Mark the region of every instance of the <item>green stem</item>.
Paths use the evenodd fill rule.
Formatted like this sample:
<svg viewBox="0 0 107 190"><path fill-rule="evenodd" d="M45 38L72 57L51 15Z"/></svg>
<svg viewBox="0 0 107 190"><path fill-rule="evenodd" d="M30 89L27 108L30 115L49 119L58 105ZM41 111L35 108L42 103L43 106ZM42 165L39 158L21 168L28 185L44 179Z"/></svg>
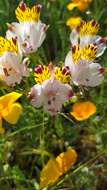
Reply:
<svg viewBox="0 0 107 190"><path fill-rule="evenodd" d="M41 128L40 137L40 147L42 151L43 149L41 156L42 163L42 167L43 167L45 163L44 162L44 153L45 139L45 129L44 116L44 110L43 112L43 120Z"/></svg>
<svg viewBox="0 0 107 190"><path fill-rule="evenodd" d="M71 118L66 115L67 114L61 113L59 112L58 114L62 116L66 119L70 121L71 123L75 124L75 123Z"/></svg>
<svg viewBox="0 0 107 190"><path fill-rule="evenodd" d="M28 129L29 130L36 128L37 128L43 125L42 123L35 126L34 124L34 126L24 127L8 135L4 140L5 141L9 139L9 138L14 136L20 133L25 131L26 133ZM45 123L44 122L44 124L45 124Z"/></svg>

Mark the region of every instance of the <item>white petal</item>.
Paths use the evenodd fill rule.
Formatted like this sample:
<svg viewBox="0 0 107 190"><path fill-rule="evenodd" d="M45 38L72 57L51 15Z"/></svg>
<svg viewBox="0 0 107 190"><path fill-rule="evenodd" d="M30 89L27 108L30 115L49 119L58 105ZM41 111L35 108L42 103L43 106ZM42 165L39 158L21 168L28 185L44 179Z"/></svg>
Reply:
<svg viewBox="0 0 107 190"><path fill-rule="evenodd" d="M71 90L72 90L70 86L62 83L60 81L54 80L48 80L44 82L42 86L43 87L44 101L44 109L45 111L50 113L52 115L56 115L58 111L60 111L61 108L64 102L70 98L69 96L71 92Z"/></svg>
<svg viewBox="0 0 107 190"><path fill-rule="evenodd" d="M107 48L105 43L102 43L98 45L97 48L97 57L101 56L104 52L106 48Z"/></svg>
<svg viewBox="0 0 107 190"><path fill-rule="evenodd" d="M97 63L93 63L89 64L87 66L87 64L81 67L77 66L79 67L75 69L75 74L73 79L75 84L76 83L77 85L81 85L93 87L98 86L102 81L104 79L103 74L100 74L99 69L102 67Z"/></svg>
<svg viewBox="0 0 107 190"><path fill-rule="evenodd" d="M78 38L79 36L76 30L74 29L73 29L70 35L70 41L73 46L78 44Z"/></svg>
<svg viewBox="0 0 107 190"><path fill-rule="evenodd" d="M13 30L12 32L8 30L6 33L6 37L9 39L10 37L14 37L17 36L18 38L18 43L19 47L23 53L25 55L29 54L33 52L37 52L35 51L40 47L44 40L46 36L45 29L44 31L44 27L45 23L44 25L41 21L36 22L32 21L32 22L13 23L12 22Z"/></svg>
<svg viewBox="0 0 107 190"><path fill-rule="evenodd" d="M0 57L0 64L2 68L2 73L4 72L3 76L1 73L1 76L3 79L7 84L7 85L11 86L15 86L16 83L20 84L18 83L20 83L23 76L28 76L28 70L27 66L21 63L20 61L20 57L19 55L15 55L14 53L13 53L8 52L4 53L4 55ZM5 68L6 72L5 74L4 70Z"/></svg>
<svg viewBox="0 0 107 190"><path fill-rule="evenodd" d="M65 59L65 64L64 65L69 67L71 69L74 64L72 58L72 51L69 51Z"/></svg>
<svg viewBox="0 0 107 190"><path fill-rule="evenodd" d="M106 48L106 43L105 42L101 43L100 42L101 38L102 39L99 35L93 36L86 35L80 38L80 46L83 48L88 45L91 44L96 44L97 50L97 56L96 54L97 57L101 56L104 52Z"/></svg>
<svg viewBox="0 0 107 190"><path fill-rule="evenodd" d="M30 102L33 106L38 107L42 106L43 101L43 97L42 94L43 96L42 91L42 86L38 84L36 84L36 85L32 87L30 94L30 98L31 96Z"/></svg>

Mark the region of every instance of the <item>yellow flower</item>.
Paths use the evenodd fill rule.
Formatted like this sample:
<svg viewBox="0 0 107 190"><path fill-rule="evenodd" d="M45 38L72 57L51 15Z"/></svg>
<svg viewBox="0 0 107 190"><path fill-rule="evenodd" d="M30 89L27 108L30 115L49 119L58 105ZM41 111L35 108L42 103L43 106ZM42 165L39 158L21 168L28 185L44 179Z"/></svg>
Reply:
<svg viewBox="0 0 107 190"><path fill-rule="evenodd" d="M69 170L72 165L74 165L77 159L77 154L75 150L70 148L70 149L67 150L67 151L60 154L55 158L57 159L50 159L43 169L42 169L41 173L40 182L40 188L47 187L45 186L51 185L57 181L59 177Z"/></svg>
<svg viewBox="0 0 107 190"><path fill-rule="evenodd" d="M72 110L71 114L76 120L80 121L88 119L89 117L93 115L96 111L96 107L92 102L88 101L87 102L83 102L75 103L73 106L73 112Z"/></svg>
<svg viewBox="0 0 107 190"><path fill-rule="evenodd" d="M5 119L8 123L13 124L17 123L18 119L19 119L20 115L22 112L22 107L19 103L15 103L17 102L15 101L23 95L15 92L13 92L8 94L7 94L1 97L0 98L0 133L3 134L5 130L3 129L2 124L2 119Z"/></svg>
<svg viewBox="0 0 107 190"><path fill-rule="evenodd" d="M72 0L72 2L67 5L67 9L71 11L72 10L76 7L81 11L85 11L88 5L88 4L92 2L92 0Z"/></svg>
<svg viewBox="0 0 107 190"><path fill-rule="evenodd" d="M81 18L82 17L72 17L68 19L66 23L66 25L70 27L71 29L76 28L79 24L80 26Z"/></svg>

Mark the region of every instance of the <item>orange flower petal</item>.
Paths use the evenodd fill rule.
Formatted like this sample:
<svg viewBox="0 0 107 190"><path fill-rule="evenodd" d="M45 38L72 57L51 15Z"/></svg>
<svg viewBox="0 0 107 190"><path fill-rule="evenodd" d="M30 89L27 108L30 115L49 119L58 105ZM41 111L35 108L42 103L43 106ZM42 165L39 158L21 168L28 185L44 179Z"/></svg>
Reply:
<svg viewBox="0 0 107 190"><path fill-rule="evenodd" d="M77 158L77 154L74 149L69 149L69 150L60 154L55 158L57 159L49 160L48 162L42 170L41 172L40 183L40 188L47 187L45 186L51 185L57 181L59 177L69 170L72 165L76 162Z"/></svg>
<svg viewBox="0 0 107 190"><path fill-rule="evenodd" d="M41 172L40 183L40 188L43 188L44 187L52 184L55 183L60 176L60 171L59 166L56 160L54 158L53 160L49 160L48 162L42 170Z"/></svg>
<svg viewBox="0 0 107 190"><path fill-rule="evenodd" d="M65 152L62 153L58 155L60 156L57 156L56 161L58 162L60 169L60 175L62 175L68 171L71 167L73 165L74 165L77 159L77 154L75 150L73 149L69 149L67 150L69 151Z"/></svg>
<svg viewBox="0 0 107 190"><path fill-rule="evenodd" d="M79 121L81 121L87 119L96 112L96 107L92 102L86 101L88 102L80 102L73 105L73 111L71 113L72 116Z"/></svg>

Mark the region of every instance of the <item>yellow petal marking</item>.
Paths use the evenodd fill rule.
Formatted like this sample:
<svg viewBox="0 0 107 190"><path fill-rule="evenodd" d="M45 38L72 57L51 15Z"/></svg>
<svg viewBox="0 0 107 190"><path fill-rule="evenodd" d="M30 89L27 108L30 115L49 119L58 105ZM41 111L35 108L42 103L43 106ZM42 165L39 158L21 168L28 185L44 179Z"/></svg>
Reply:
<svg viewBox="0 0 107 190"><path fill-rule="evenodd" d="M73 46L72 49L72 56L74 64L77 64L79 60L89 60L90 61L96 58L96 52L97 50L95 46L91 44L89 45L88 45L83 48L80 47L80 45Z"/></svg>
<svg viewBox="0 0 107 190"><path fill-rule="evenodd" d="M62 68L58 67L57 67L55 71L55 80L58 80L62 82L63 83L70 83L71 77L70 72L66 71L64 74Z"/></svg>
<svg viewBox="0 0 107 190"><path fill-rule="evenodd" d="M99 30L99 28L100 28L98 23L97 22L92 20L92 21L87 22L83 21L83 22L80 26L80 36L89 35L94 36L92 35L96 35Z"/></svg>
<svg viewBox="0 0 107 190"><path fill-rule="evenodd" d="M22 10L21 9L19 5L15 11L16 17L17 18L19 22L29 22L33 21L38 22L40 18L40 11L38 11L38 5L33 6L31 9L28 7L26 7L24 11Z"/></svg>
<svg viewBox="0 0 107 190"><path fill-rule="evenodd" d="M34 73L34 75L36 83L41 84L46 80L50 79L51 75L50 71L48 67L48 66L43 65L42 68L42 72L40 73Z"/></svg>
<svg viewBox="0 0 107 190"><path fill-rule="evenodd" d="M17 54L18 52L18 46L15 44L14 43L11 38L10 40L9 38L9 40L2 37L0 37L0 55L2 55L6 52L12 52Z"/></svg>

